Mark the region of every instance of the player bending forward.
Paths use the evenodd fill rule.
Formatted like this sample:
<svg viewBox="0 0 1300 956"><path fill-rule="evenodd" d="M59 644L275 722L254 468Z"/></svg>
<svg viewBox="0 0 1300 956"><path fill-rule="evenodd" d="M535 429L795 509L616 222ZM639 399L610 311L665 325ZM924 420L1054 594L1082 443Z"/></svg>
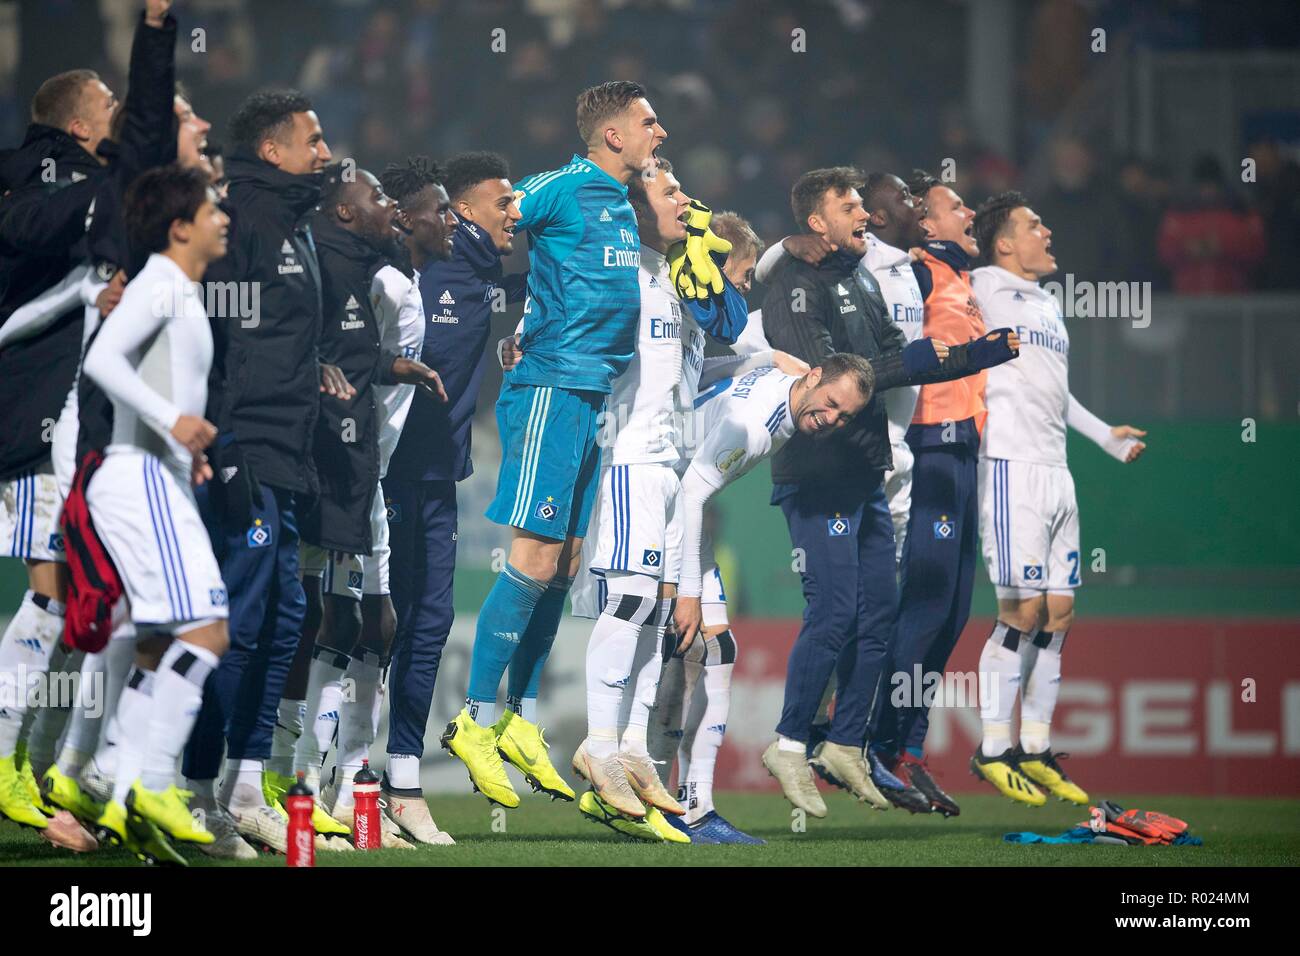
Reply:
<svg viewBox="0 0 1300 956"><path fill-rule="evenodd" d="M972 271L973 293L990 326L1015 327L1020 340L1020 360L989 369L986 394L988 417L982 438L978 479L982 549L998 599L998 619L980 657L982 741L971 762L973 772L1015 801L1037 806L1047 801L1040 787L1061 799L1087 806L1089 796L1064 774L1050 745L1050 724L1059 691L1062 647L1073 620L1073 592L1080 584L1079 526L1075 491L1066 456L1066 427L1073 427L1123 463L1135 460L1145 448L1145 432L1128 425L1109 427L1075 400L1068 390L1069 338L1056 299L1037 283L1057 270L1048 229L1021 194L1008 191L985 202L973 222L976 239L992 264ZM1018 686L1021 698L1020 742L1012 747L1011 716Z"/></svg>
<svg viewBox="0 0 1300 956"><path fill-rule="evenodd" d="M683 475L678 506L682 513L682 564L674 619L680 638L678 652L688 654L703 624L701 603L704 592L702 546L704 507L713 495L781 448L798 431L820 440L846 425L868 404L874 390L874 372L866 359L846 353L834 353L799 378L766 366L709 389L698 399L693 427L699 439L690 464Z"/></svg>
<svg viewBox="0 0 1300 956"><path fill-rule="evenodd" d="M117 707L119 757L114 790L98 821L99 834L155 863L186 865L165 838L209 845L214 839L199 817L190 815L186 793L175 786L176 763L194 725L205 682L227 647L227 593L191 488L213 477L203 451L217 435L215 426L203 418L214 343L197 286L210 262L225 255L228 220L204 171L170 166L148 171L127 192L124 215L134 244L152 253L142 271L129 284L86 355L83 370L112 400L115 424L105 460L88 485L87 500L92 521L121 576L138 637L136 657Z"/></svg>

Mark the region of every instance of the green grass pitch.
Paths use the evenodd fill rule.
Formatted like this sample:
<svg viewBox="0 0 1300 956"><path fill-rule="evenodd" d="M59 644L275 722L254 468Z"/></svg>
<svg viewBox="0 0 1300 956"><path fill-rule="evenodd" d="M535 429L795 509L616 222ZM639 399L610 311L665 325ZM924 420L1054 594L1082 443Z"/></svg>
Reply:
<svg viewBox="0 0 1300 956"><path fill-rule="evenodd" d="M580 815L574 805L526 795L516 811L496 810L478 796L437 797L432 803L436 821L459 841L457 846L404 850L317 854L317 865L414 866L614 866L849 866L946 865L979 866L1051 865L1062 866L1295 866L1300 863L1300 806L1295 801L1185 797L1117 797L1121 805L1157 809L1185 818L1205 841L1204 847L1020 846L1002 843L1002 834L1021 829L1056 835L1087 816L1086 809L1055 802L1041 809L1023 808L995 795L963 795L961 817L913 816L899 810L874 812L838 793L826 794L830 813L824 820L809 819L805 832L795 832L789 805L776 794L721 794L718 805L733 822L770 841L766 847L651 845L630 842ZM79 857L50 847L33 833L0 824L0 866L65 866L134 865L134 860L119 848ZM283 866L283 857L268 856L240 866ZM221 865L192 850L184 850L192 865Z"/></svg>

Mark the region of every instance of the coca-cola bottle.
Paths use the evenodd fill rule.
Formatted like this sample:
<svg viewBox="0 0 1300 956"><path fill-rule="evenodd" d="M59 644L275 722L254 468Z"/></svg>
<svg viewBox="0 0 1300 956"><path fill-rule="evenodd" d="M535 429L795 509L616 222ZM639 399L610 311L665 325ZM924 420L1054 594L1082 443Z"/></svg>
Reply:
<svg viewBox="0 0 1300 956"><path fill-rule="evenodd" d="M286 857L288 867L314 867L314 840L315 836L312 820L314 801L312 792L305 782L305 774L299 771L295 782L286 793L285 806L289 816L287 827L288 836Z"/></svg>
<svg viewBox="0 0 1300 956"><path fill-rule="evenodd" d="M368 759L363 759L362 768L354 775L353 792L355 804L353 842L358 850L381 849L382 839L379 802L380 780L370 768Z"/></svg>

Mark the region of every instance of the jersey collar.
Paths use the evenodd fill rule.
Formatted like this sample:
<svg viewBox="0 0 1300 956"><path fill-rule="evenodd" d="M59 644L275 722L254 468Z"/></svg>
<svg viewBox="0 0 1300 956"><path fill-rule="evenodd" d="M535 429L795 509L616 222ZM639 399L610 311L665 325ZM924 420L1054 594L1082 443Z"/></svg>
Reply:
<svg viewBox="0 0 1300 956"><path fill-rule="evenodd" d="M863 264L870 269L876 268L895 267L910 264L910 253L906 250L897 248L883 242L873 234L868 231L867 238L867 250L863 258Z"/></svg>
<svg viewBox="0 0 1300 956"><path fill-rule="evenodd" d="M1000 286L1009 287L1021 292L1039 297L1049 294L1041 287L1037 281L1026 279L996 265L988 265L976 271L985 272L995 279Z"/></svg>
<svg viewBox="0 0 1300 956"><path fill-rule="evenodd" d="M669 274L668 264L666 258L663 254L643 243L640 247L641 265L648 273L660 279L666 279Z"/></svg>
<svg viewBox="0 0 1300 956"><path fill-rule="evenodd" d="M627 185L619 182L611 176L588 157L580 156L575 153L572 161L576 163L580 163L584 164L592 169L594 173L607 179L610 184L617 188L626 196L628 189Z"/></svg>

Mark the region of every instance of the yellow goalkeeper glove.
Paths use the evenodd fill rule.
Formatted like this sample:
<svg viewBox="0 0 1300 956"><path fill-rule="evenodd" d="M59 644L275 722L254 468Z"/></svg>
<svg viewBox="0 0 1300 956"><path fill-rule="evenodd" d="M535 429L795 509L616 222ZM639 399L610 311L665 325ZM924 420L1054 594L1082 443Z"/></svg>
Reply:
<svg viewBox="0 0 1300 956"><path fill-rule="evenodd" d="M696 285L691 276L686 253L686 241L682 240L672 245L669 249L667 255L671 283L679 298L683 300L696 299Z"/></svg>
<svg viewBox="0 0 1300 956"><path fill-rule="evenodd" d="M715 252L725 256L731 251L732 245L719 237L709 229L712 213L710 209L697 201L691 200L686 224L687 234L683 250L670 260L670 277L679 296L686 298L707 299L710 293L721 294L724 289L722 275L711 254Z"/></svg>

